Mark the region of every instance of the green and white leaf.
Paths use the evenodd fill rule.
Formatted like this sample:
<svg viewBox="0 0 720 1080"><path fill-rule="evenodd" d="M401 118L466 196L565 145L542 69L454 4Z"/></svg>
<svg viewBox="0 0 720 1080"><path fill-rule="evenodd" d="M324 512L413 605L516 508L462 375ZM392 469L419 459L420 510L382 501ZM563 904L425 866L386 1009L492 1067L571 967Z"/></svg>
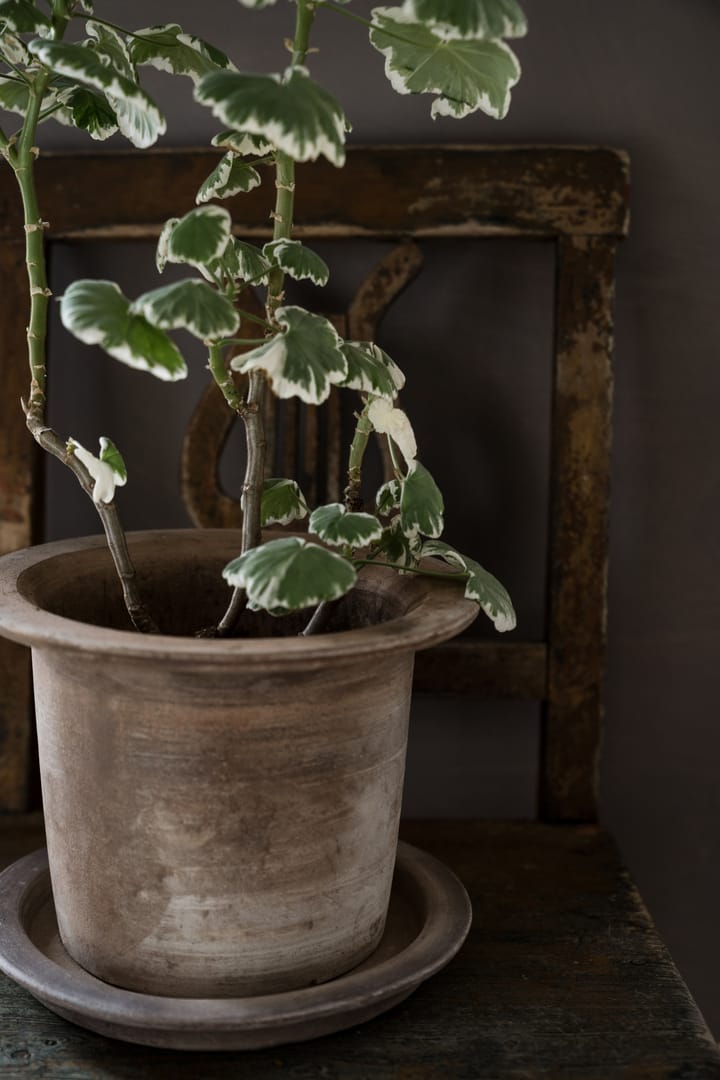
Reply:
<svg viewBox="0 0 720 1080"><path fill-rule="evenodd" d="M205 203L214 198L222 199L250 191L261 184L261 177L255 168L239 159L234 153L228 152L222 158L214 170L201 186L196 195L196 203Z"/></svg>
<svg viewBox="0 0 720 1080"><path fill-rule="evenodd" d="M519 38L527 34L527 20L517 0L405 0L403 10L414 19L423 22L446 37L473 38Z"/></svg>
<svg viewBox="0 0 720 1080"><path fill-rule="evenodd" d="M429 93L437 95L431 109L432 118L442 115L461 118L480 109L493 118L503 118L509 109L511 88L519 81L520 65L514 53L503 41L478 39L464 40L446 37L414 19L403 8L375 8L372 13L374 25L370 32L370 42L386 57L385 72L394 89L400 94Z"/></svg>
<svg viewBox="0 0 720 1080"><path fill-rule="evenodd" d="M211 139L211 145L222 148L242 156L256 156L261 157L266 155L274 149L272 145L260 136L243 132L230 130L221 132Z"/></svg>
<svg viewBox="0 0 720 1080"><path fill-rule="evenodd" d="M116 484L123 485L127 482L127 469L123 458L120 452L114 443L107 437L101 437L99 441L101 450L100 456L100 460L110 466L114 475Z"/></svg>
<svg viewBox="0 0 720 1080"><path fill-rule="evenodd" d="M400 506L402 491L402 481L393 479L383 484L377 492L375 501L377 512L383 515L387 516L396 511Z"/></svg>
<svg viewBox="0 0 720 1080"><path fill-rule="evenodd" d="M25 67L30 64L31 60L30 54L25 44L21 38L6 30L2 37L0 44L0 59L12 64Z"/></svg>
<svg viewBox="0 0 720 1080"><path fill-rule="evenodd" d="M30 51L45 65L56 73L93 87L106 95L117 116L119 129L135 146L142 148L152 145L166 129L166 122L157 106L138 84L113 68L91 49L78 44L35 39L29 43Z"/></svg>
<svg viewBox="0 0 720 1080"><path fill-rule="evenodd" d="M18 113L22 115L26 113L29 101L28 85L15 79L9 79L0 77L0 108L14 113Z"/></svg>
<svg viewBox="0 0 720 1080"><path fill-rule="evenodd" d="M86 130L93 140L103 141L113 135L119 128L116 114L104 95L87 86L76 85L57 92L56 99L64 105L64 110L52 115L57 120L62 111L66 112L72 125L79 129Z"/></svg>
<svg viewBox="0 0 720 1080"><path fill-rule="evenodd" d="M384 530L380 540L376 547L377 551L383 554L390 563L404 567L414 567L417 563L422 542L418 535L408 536L403 532L399 517L396 517Z"/></svg>
<svg viewBox="0 0 720 1080"><path fill-rule="evenodd" d="M249 243L233 238L232 250L226 252L228 268L233 271L233 277L259 284L267 284L269 275L271 271L271 267L259 248Z"/></svg>
<svg viewBox="0 0 720 1080"><path fill-rule="evenodd" d="M291 277L296 280L310 279L316 285L323 286L327 284L329 277L329 268L323 259L312 250L306 247L299 240L285 239L278 239L265 244L263 248L263 255L274 265L278 266Z"/></svg>
<svg viewBox="0 0 720 1080"><path fill-rule="evenodd" d="M5 78L0 75L0 109L20 114L24 116L27 112L29 101L28 84L15 78ZM69 80L62 80L62 85L48 90L43 99L42 106L42 111L57 105L63 89L70 89L78 86ZM73 126L73 119L70 110L63 106L41 121L52 119L63 124ZM29 63L30 57L28 52L27 60ZM16 62L23 63L22 58Z"/></svg>
<svg viewBox="0 0 720 1080"><path fill-rule="evenodd" d="M84 465L94 482L92 496L96 505L112 503L116 487L125 485L127 481L127 471L121 455L110 439L103 437L99 439L101 452L99 459L74 439L70 438L67 445L74 455Z"/></svg>
<svg viewBox="0 0 720 1080"><path fill-rule="evenodd" d="M233 129L258 135L297 161L310 161L324 154L336 167L344 164L345 117L339 104L328 92L311 80L305 68L296 67L283 79L278 75L262 75L222 72L205 76L195 89L195 96L201 102L211 107L213 114Z"/></svg>
<svg viewBox="0 0 720 1080"><path fill-rule="evenodd" d="M263 527L274 524L286 525L295 520L303 519L310 511L302 491L295 480L283 478L272 478L264 481L261 505L261 523Z"/></svg>
<svg viewBox="0 0 720 1080"><path fill-rule="evenodd" d="M372 342L345 341L342 347L348 364L348 375L341 385L393 401L405 383L405 376L389 355Z"/></svg>
<svg viewBox="0 0 720 1080"><path fill-rule="evenodd" d="M178 24L171 23L144 28L134 32L130 47L133 63L137 65L149 65L166 72L190 77L194 83L207 74L219 70L234 69L234 65L224 53L204 40L185 33Z"/></svg>
<svg viewBox="0 0 720 1080"><path fill-rule="evenodd" d="M167 237L167 261L174 263L182 263L200 267L216 259L223 254L231 235L232 221L229 212L223 207L212 205L197 208L189 212L174 225Z"/></svg>
<svg viewBox="0 0 720 1080"><path fill-rule="evenodd" d="M310 313L297 306L286 306L277 309L275 319L285 332L269 339L257 348L231 360L231 368L244 373L256 369L264 370L271 382L274 394L281 398L297 397L309 404L321 404L330 394L331 385L344 379L347 369L347 363L341 349L341 341L335 329L327 319Z"/></svg>
<svg viewBox="0 0 720 1080"><path fill-rule="evenodd" d="M106 63L128 79L136 83L137 79L136 73L125 38L114 29L89 19L86 23L86 28L89 38L87 45L92 51L104 58Z"/></svg>
<svg viewBox="0 0 720 1080"><path fill-rule="evenodd" d="M429 556L439 557L449 565L456 566L467 575L465 590L465 596L469 599L477 602L485 613L493 622L497 631L502 632L513 630L516 626L516 615L509 594L502 584L476 561L458 552L442 541L433 540L423 543L422 557Z"/></svg>
<svg viewBox="0 0 720 1080"><path fill-rule="evenodd" d="M158 273L163 273L168 260L168 252L170 236L180 219L176 218L170 218L163 225L156 249L156 255L155 260Z"/></svg>
<svg viewBox="0 0 720 1080"><path fill-rule="evenodd" d="M238 0L242 5L248 8L259 9L274 5L277 0Z"/></svg>
<svg viewBox="0 0 720 1080"><path fill-rule="evenodd" d="M274 540L250 550L228 564L223 571L223 577L232 587L245 589L249 607L271 611L279 609L296 610L336 599L350 590L356 582L356 570L346 559L318 545L298 537L288 537Z"/></svg>
<svg viewBox="0 0 720 1080"><path fill-rule="evenodd" d="M417 459L411 465L407 475L403 481L400 508L400 521L403 532L409 536L420 534L434 538L439 537L442 533L444 525L443 515L444 511L443 497L431 474Z"/></svg>
<svg viewBox="0 0 720 1080"><path fill-rule="evenodd" d="M332 503L316 508L311 514L308 527L310 532L316 534L322 541L331 546L348 546L354 549L365 547L381 538L384 527L374 515L362 512L350 512L342 503Z"/></svg>
<svg viewBox="0 0 720 1080"><path fill-rule="evenodd" d="M141 295L132 305L132 310L142 314L152 325L166 329L185 329L203 341L214 341L233 335L239 327L240 319L230 300L203 281L195 279L186 279Z"/></svg>
<svg viewBox="0 0 720 1080"><path fill-rule="evenodd" d="M86 344L98 345L110 355L131 367L148 372L165 381L174 381L187 375L186 365L176 346L163 332L132 309L129 301L114 282L104 281L78 280L70 285L61 299L60 312L62 324L77 338Z"/></svg>
<svg viewBox="0 0 720 1080"><path fill-rule="evenodd" d="M417 454L417 445L414 433L408 417L404 411L394 406L384 398L378 397L371 401L368 407L367 415L375 430L380 434L384 434L390 437L400 450L408 466L414 464Z"/></svg>
<svg viewBox="0 0 720 1080"><path fill-rule="evenodd" d="M0 0L0 33L10 30L16 33L30 33L42 36L48 35L51 30L51 22L49 17L42 12L29 0Z"/></svg>
<svg viewBox="0 0 720 1080"><path fill-rule="evenodd" d="M223 276L230 281L243 281L255 284L267 284L271 270L270 264L264 258L260 249L253 245L231 237L223 253L216 259L199 268L208 281L216 281Z"/></svg>

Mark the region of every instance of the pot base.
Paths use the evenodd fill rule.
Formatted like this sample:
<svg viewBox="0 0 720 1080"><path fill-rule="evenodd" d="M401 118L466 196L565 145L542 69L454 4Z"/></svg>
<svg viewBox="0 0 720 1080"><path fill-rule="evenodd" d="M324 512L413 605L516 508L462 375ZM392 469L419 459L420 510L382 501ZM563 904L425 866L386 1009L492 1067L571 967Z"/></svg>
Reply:
<svg viewBox="0 0 720 1080"><path fill-rule="evenodd" d="M229 1050L254 1049L310 1039L365 1022L403 1000L425 980L446 965L462 945L471 924L471 906L463 885L442 863L416 848L400 842L386 930L378 949L362 964L331 982L301 990L248 998L181 999L140 994L119 989L93 977L68 956L59 939L45 850L26 856L0 875L0 921L4 932L0 947L0 969L55 1013L79 1025L106 1036L150 1046L184 1050Z"/></svg>

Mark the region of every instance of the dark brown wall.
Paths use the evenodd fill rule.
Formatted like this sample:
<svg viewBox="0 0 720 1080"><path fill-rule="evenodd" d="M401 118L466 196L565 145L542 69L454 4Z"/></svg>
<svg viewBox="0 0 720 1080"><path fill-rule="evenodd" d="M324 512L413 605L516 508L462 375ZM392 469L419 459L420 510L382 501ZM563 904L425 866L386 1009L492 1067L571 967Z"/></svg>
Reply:
<svg viewBox="0 0 720 1080"><path fill-rule="evenodd" d="M313 70L344 101L360 142L518 141L613 144L631 151L633 226L618 265L616 412L610 580L610 648L603 783L603 817L614 829L655 917L711 1024L720 1029L718 908L720 904L717 663L720 617L717 423L720 343L718 280L720 160L717 138L717 61L720 15L713 0L608 0L602 6L590 0L526 0L532 34L517 46L525 69L510 116L501 126L481 116L431 123L427 100L397 97L382 80L380 58L362 43L362 28L324 11ZM385 326L384 342L411 376L407 404L416 421L424 456L447 492L450 531L508 581L517 599L524 635L538 631L543 615L544 498L552 258L545 246L486 244L481 251L440 241L429 247L427 279L408 292ZM420 814L529 813L537 718L532 708L421 699L415 713L407 808ZM189 394L62 348L57 334L55 362L72 372L71 394L53 404L64 430L89 439L107 431L126 449L131 471L125 515L131 526L183 520L172 488L179 431L203 377L197 360ZM285 63L279 40L288 32L289 4L254 14L227 0L191 3L113 1L101 13L138 26L173 19L227 47L241 67L263 70ZM94 515L55 472L51 477L49 521L53 535L95 531ZM152 80L171 116L168 144L200 144L215 127L187 97L168 102L166 81L159 75ZM330 248L338 297L379 252L374 248L346 261ZM86 265L75 249L56 264L56 287L77 274L107 274L107 265ZM110 252L129 291L145 287L125 253ZM133 479L133 461L156 460L163 481ZM46 146L86 145L72 134L48 124ZM139 418L149 410L156 419L160 449ZM100 428L87 418L88 405L103 400Z"/></svg>

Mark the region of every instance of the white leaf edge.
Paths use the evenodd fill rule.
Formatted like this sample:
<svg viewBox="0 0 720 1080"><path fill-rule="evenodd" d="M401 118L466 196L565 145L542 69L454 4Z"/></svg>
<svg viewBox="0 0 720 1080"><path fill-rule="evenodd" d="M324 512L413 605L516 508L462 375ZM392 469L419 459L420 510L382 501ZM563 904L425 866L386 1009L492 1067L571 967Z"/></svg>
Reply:
<svg viewBox="0 0 720 1080"><path fill-rule="evenodd" d="M287 399L296 396L307 404L320 405L329 397L334 376L343 377L347 370L345 358L340 349L341 339L329 320L323 319L334 335L341 364L337 369L326 370L327 385L323 393L314 393L302 384L286 378L283 373L287 351L284 334L278 334L252 351L234 357L230 363L231 369L243 373L256 369L264 371L271 383L273 392L278 398ZM304 310L292 305L276 309L275 321L287 331L290 324L286 317L289 311ZM318 319L322 316L312 316Z"/></svg>
<svg viewBox="0 0 720 1080"><path fill-rule="evenodd" d="M493 623L497 632L503 633L515 630L517 623L517 619L511 600L504 587L494 576L476 561L464 556L448 545L431 540L425 542L422 548L421 557L439 557L449 564L454 565L466 573L471 573L468 565L468 561L476 565L496 583L498 587L507 597L507 601L510 609L509 613L500 610L494 611L492 606L488 601L483 602L478 594L473 590L470 578L466 583L464 596L468 599L478 603L483 611Z"/></svg>
<svg viewBox="0 0 720 1080"><path fill-rule="evenodd" d="M106 462L101 460L85 448L78 441L71 437L68 441L68 446L85 467L90 475L94 482L92 496L96 505L112 503L116 487L124 486L128 478L117 472ZM106 437L101 437L99 441L102 455L110 440Z"/></svg>
<svg viewBox="0 0 720 1080"><path fill-rule="evenodd" d="M499 109L493 106L487 93L480 94L476 104L462 104L445 97L445 91L440 87L427 87L421 93L438 95L431 104L431 118L436 119L439 115L460 119L479 110L494 119L503 119L508 111L511 98L511 90L518 82L522 74L519 60L511 48L501 39L480 39L490 41L509 56L513 61L516 69L514 77L508 84L502 104ZM373 45L385 58L385 75L396 92L403 95L418 93L408 88L407 81L409 77L393 68L393 44L383 47L373 41ZM376 16L383 17L397 24L417 24L418 21L412 12L403 8L378 7L372 10L373 25L371 29L390 36L391 32L375 22ZM438 36L440 42L447 36L439 28L429 24L421 23L427 29Z"/></svg>
<svg viewBox="0 0 720 1080"><path fill-rule="evenodd" d="M417 443L412 426L406 413L382 397L375 397L368 406L368 417L376 432L388 435L399 448L409 469L417 458Z"/></svg>
<svg viewBox="0 0 720 1080"><path fill-rule="evenodd" d="M169 232L167 244L167 262L190 265L197 267L201 267L206 263L214 260L223 254L231 236L232 228L232 219L226 208L210 204L197 207L183 216ZM175 255L172 250L173 236L177 228L187 221L191 216L195 218L200 217L215 218L222 221L225 230L217 242L213 253L202 261L181 255Z"/></svg>
<svg viewBox="0 0 720 1080"><path fill-rule="evenodd" d="M263 246L262 253L269 259L273 261L286 273L295 280L310 279L314 284L322 287L326 285L329 279L329 269L323 259L299 240L287 238L269 241ZM310 271L304 274L298 271L284 256L288 249L292 250L302 249L303 252L308 253L322 264L324 270L318 275Z"/></svg>
<svg viewBox="0 0 720 1080"><path fill-rule="evenodd" d="M333 547L342 547L350 544L351 540L331 538L316 528L313 523L313 519L318 511L326 510L337 507L340 511L338 518L351 517L366 520L374 526L372 533L366 537L361 538L363 547L380 540L384 530L382 525L374 515L359 511L348 511L344 504L338 502L326 504L316 508L311 515L308 525L308 531L316 535L327 545Z"/></svg>

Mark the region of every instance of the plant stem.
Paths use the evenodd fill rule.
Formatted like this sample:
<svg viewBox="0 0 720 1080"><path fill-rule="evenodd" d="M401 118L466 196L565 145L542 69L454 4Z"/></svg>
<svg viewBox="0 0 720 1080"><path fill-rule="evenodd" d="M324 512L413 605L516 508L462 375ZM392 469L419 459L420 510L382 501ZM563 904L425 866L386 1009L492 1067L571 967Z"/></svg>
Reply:
<svg viewBox="0 0 720 1080"><path fill-rule="evenodd" d="M322 632L326 627L333 613L343 599L343 596L337 599L330 601L322 601L315 610L312 616L302 632L299 636L311 636Z"/></svg>
<svg viewBox="0 0 720 1080"><path fill-rule="evenodd" d="M243 553L261 544L261 507L264 479L265 460L267 445L264 427L263 411L267 386L266 378L263 372L255 370L250 373L246 405L242 413L242 418L245 426L247 450L247 460L242 492L243 509L242 548Z"/></svg>
<svg viewBox="0 0 720 1080"><path fill-rule="evenodd" d="M135 629L145 633L159 633L158 628L140 597L135 569L129 554L126 539L115 503L95 504L121 584L126 609ZM43 419L26 409L26 418L28 428L39 445L71 470L88 496L92 498L93 490L93 480L85 467L55 432L44 424Z"/></svg>
<svg viewBox="0 0 720 1080"><path fill-rule="evenodd" d="M72 17L95 22L103 26L113 30L126 37L134 38L143 41L143 36L125 29L117 24L100 17L95 14L89 15L83 12L77 12L73 11ZM166 47L179 47L177 42L167 42Z"/></svg>
<svg viewBox="0 0 720 1080"><path fill-rule="evenodd" d="M401 468L391 436L387 435L386 439L388 451L395 474L397 480L401 480L404 478L404 474Z"/></svg>
<svg viewBox="0 0 720 1080"><path fill-rule="evenodd" d="M374 25L371 21L327 0L318 0L318 6L333 11L370 29Z"/></svg>
<svg viewBox="0 0 720 1080"><path fill-rule="evenodd" d="M274 332L275 328L271 323L259 316L253 314L242 309L237 309L238 313L242 319L244 319L262 326L266 329ZM244 284L251 284L251 282L247 282Z"/></svg>
<svg viewBox="0 0 720 1080"><path fill-rule="evenodd" d="M380 32L385 36L406 44L415 45L416 43L411 39L393 31L388 30L371 21L327 0L318 0L317 6L331 10L341 15L358 23L368 29L374 29Z"/></svg>
<svg viewBox="0 0 720 1080"><path fill-rule="evenodd" d="M46 224L42 220L36 195L33 172L34 157L33 142L41 105L49 75L42 73L37 76L29 90L28 110L15 153L10 160L20 188L23 205L26 240L26 262L30 292L30 318L27 330L28 354L31 378L28 413L40 421L44 421L46 370L45 362L48 302L50 294L47 281L43 234Z"/></svg>
<svg viewBox="0 0 720 1080"><path fill-rule="evenodd" d="M225 362L222 344L218 343L210 343L208 347L209 360L208 365L215 381L222 392L228 405L240 415L244 407L244 402L241 395Z"/></svg>
<svg viewBox="0 0 720 1080"><path fill-rule="evenodd" d="M31 384L29 402L23 405L28 429L39 445L67 466L75 475L84 491L92 498L93 482L88 472L63 441L45 422L46 396L46 345L49 290L48 286L43 234L47 225L41 218L36 193L33 168L37 151L33 144L43 99L50 77L49 73L41 72L32 80L29 90L28 108L16 148L5 153L16 175L22 198L26 241L26 259L30 296L30 315L27 337ZM140 597L135 570L129 555L126 540L115 504L95 504L102 523L121 584L126 608L134 627L141 632L157 632L157 627ZM53 6L53 23L57 35L61 37L67 22L66 10L63 0L56 0Z"/></svg>
<svg viewBox="0 0 720 1080"><path fill-rule="evenodd" d="M410 573L444 580L453 579L467 580L469 577L469 573L451 571L445 572L429 571L418 568L369 559L356 559L352 560L355 566L363 566L370 565L388 569L400 571L404 573Z"/></svg>
<svg viewBox="0 0 720 1080"><path fill-rule="evenodd" d="M355 431L350 450L348 468L348 482L344 492L344 500L346 509L351 512L360 511L363 507L361 491L362 463L369 437L373 430L373 426L368 417L368 404L358 416Z"/></svg>
<svg viewBox="0 0 720 1080"><path fill-rule="evenodd" d="M247 452L247 461L242 491L243 516L242 535L242 554L261 543L261 507L265 468L266 442L263 418L265 398L267 393L267 379L261 370L251 372L245 407L241 413L245 428ZM291 236L293 220L295 177L294 160L288 155L279 151L275 158L276 176L276 199L273 214L273 239L287 239ZM303 63L308 50L309 36L316 9L315 0L297 0L295 34L293 45L291 68ZM270 272L266 302L266 311L268 327L276 332L275 312L284 300L284 272L277 266ZM218 626L218 634L225 637L232 633L245 606L244 591L235 588L228 608Z"/></svg>

